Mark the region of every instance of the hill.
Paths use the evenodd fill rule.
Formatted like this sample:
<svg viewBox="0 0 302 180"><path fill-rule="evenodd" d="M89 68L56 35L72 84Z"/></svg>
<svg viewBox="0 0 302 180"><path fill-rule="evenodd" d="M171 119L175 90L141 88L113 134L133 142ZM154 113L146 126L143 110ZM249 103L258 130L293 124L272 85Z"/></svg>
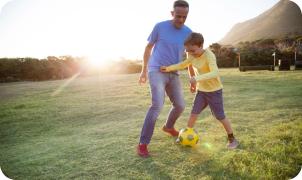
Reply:
<svg viewBox="0 0 302 180"><path fill-rule="evenodd" d="M297 36L302 35L302 17L301 10L297 4L291 1L287 0L280 0L278 3L268 10L258 16L254 18L241 23L236 24L226 35L223 39L219 41L219 43L225 45L229 44L234 45L240 42L249 41L253 41L261 39L277 39L281 37L292 36Z"/></svg>

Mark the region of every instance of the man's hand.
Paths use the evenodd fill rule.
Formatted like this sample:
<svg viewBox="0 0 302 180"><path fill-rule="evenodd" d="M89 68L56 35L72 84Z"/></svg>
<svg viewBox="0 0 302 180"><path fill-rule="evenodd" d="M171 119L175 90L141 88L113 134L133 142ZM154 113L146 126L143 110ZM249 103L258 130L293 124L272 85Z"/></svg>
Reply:
<svg viewBox="0 0 302 180"><path fill-rule="evenodd" d="M194 84L190 83L190 89L191 93L195 93L196 91L196 84Z"/></svg>
<svg viewBox="0 0 302 180"><path fill-rule="evenodd" d="M147 80L147 73L145 72L141 72L139 79L139 83L141 86L144 82L145 84Z"/></svg>
<svg viewBox="0 0 302 180"><path fill-rule="evenodd" d="M161 66L160 69L161 72L168 72L167 69L167 67L165 66Z"/></svg>

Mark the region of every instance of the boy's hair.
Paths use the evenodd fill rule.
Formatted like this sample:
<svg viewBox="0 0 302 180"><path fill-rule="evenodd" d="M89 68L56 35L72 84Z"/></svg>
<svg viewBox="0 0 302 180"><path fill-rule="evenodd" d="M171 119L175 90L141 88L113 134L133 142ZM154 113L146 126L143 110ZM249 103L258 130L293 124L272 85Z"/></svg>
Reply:
<svg viewBox="0 0 302 180"><path fill-rule="evenodd" d="M183 0L176 0L174 3L173 8L180 7L190 8L189 7L189 6L188 2L187 2Z"/></svg>
<svg viewBox="0 0 302 180"><path fill-rule="evenodd" d="M187 38L184 43L186 45L196 45L200 47L203 45L204 41L204 39L201 33L192 32Z"/></svg>

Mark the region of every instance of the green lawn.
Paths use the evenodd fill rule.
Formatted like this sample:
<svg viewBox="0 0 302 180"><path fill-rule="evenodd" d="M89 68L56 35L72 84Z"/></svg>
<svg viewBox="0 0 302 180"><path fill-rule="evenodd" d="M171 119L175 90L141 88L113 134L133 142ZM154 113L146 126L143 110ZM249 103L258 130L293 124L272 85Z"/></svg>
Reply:
<svg viewBox="0 0 302 180"><path fill-rule="evenodd" d="M149 85L139 86L137 82L139 74L90 77L77 78L64 85L67 81L24 82L0 84L0 166L5 175L13 179L254 179L287 179L295 177L301 169L302 160L302 71L280 72L258 71L240 72L236 69L222 69L221 74L224 86L225 109L227 117L231 120L235 133L241 144L239 149L231 151L226 149L226 138L225 133L220 123L213 119L208 108L202 113L195 128L199 133L201 140L196 148L185 148L175 144L174 139L161 132L160 128L164 122L170 107L168 98L159 118L149 148L152 154L152 158L142 159L136 155L136 147L145 115L150 104ZM176 123L177 128L184 128L191 109L194 95L189 92L188 85L188 79L184 72L181 76L183 83L187 107L181 118Z"/></svg>

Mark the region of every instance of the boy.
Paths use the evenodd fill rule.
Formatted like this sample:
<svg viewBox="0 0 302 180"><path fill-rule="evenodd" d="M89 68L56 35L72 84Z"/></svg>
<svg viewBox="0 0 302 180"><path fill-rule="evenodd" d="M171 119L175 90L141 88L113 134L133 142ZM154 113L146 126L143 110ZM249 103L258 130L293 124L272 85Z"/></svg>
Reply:
<svg viewBox="0 0 302 180"><path fill-rule="evenodd" d="M216 62L216 57L210 49L203 49L203 45L204 41L203 36L199 33L192 32L185 41L184 45L186 50L189 55L188 59L178 64L173 65L169 66L161 66L161 72L169 72L186 68L190 65L194 67L196 72L196 76L191 77L190 83L195 84L197 83L197 92L194 101L193 106L189 120L187 126L192 129L197 119L199 114L209 105L210 108L214 116L221 122L227 133L228 137L228 143L227 147L230 149L235 149L240 144L234 137L232 128L230 122L226 117L224 113L222 91L223 87L218 73L218 68Z"/></svg>

